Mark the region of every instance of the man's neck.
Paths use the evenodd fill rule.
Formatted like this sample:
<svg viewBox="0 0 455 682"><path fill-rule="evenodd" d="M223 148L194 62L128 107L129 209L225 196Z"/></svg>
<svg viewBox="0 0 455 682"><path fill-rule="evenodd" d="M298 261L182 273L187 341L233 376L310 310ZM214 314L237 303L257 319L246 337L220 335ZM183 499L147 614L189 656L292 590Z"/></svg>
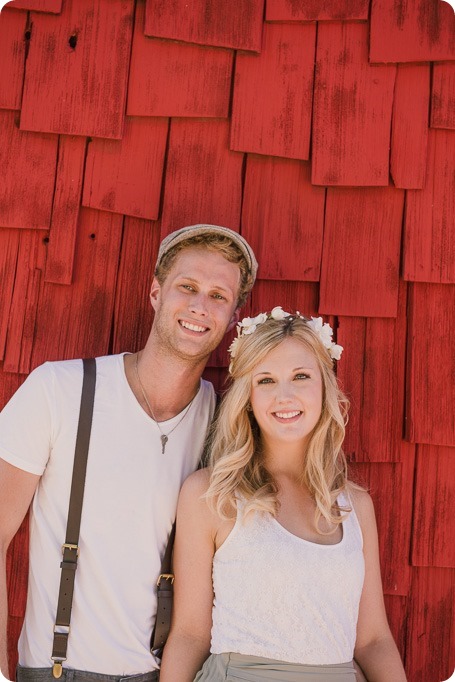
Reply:
<svg viewBox="0 0 455 682"><path fill-rule="evenodd" d="M193 363L173 357L154 348L152 344L147 344L145 348L137 354L125 355L125 372L129 384L138 401L146 412L153 411L153 417L158 421L164 421L173 417L181 412L195 396L199 388L201 375L205 367L206 361L201 361ZM144 390L148 403L144 400L143 392ZM139 373L139 382L136 374Z"/></svg>

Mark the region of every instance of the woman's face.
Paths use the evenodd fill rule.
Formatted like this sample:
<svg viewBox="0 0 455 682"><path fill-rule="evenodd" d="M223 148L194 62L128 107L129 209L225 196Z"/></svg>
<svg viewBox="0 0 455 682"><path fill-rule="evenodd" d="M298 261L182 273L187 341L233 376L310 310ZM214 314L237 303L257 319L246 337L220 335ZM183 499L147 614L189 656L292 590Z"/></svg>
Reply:
<svg viewBox="0 0 455 682"><path fill-rule="evenodd" d="M266 449L289 443L300 443L304 449L307 445L309 438L321 415L323 386L321 373L315 356L299 341L293 338L287 338L265 356L252 371L251 403L254 415L261 431L262 440Z"/></svg>

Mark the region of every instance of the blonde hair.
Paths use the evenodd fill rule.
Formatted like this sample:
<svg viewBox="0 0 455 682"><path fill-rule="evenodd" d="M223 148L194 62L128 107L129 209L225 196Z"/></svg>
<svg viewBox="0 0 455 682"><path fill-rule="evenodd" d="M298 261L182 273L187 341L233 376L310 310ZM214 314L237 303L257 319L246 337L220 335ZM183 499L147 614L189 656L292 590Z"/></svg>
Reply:
<svg viewBox="0 0 455 682"><path fill-rule="evenodd" d="M216 234L206 234L190 237L180 242L166 252L155 272L155 276L161 285L166 278L175 262L179 253L184 249L192 247L201 247L213 252L219 252L226 260L239 266L240 272L240 284L237 302L237 306L240 307L244 304L249 293L253 285L253 281L250 268L244 255L235 243L227 236Z"/></svg>
<svg viewBox="0 0 455 682"><path fill-rule="evenodd" d="M258 325L254 333L241 336L231 367L232 383L222 402L218 416L211 433L209 444L209 466L211 470L210 484L205 496L210 507L224 519L233 518L237 495L245 500L244 514L254 510L267 512L276 515L278 509L277 486L272 476L265 467L261 451L260 430L252 412L247 409L251 393L252 371L263 358L286 338L296 339L315 356L321 373L323 389L321 415L311 435L310 440L302 461L302 480L316 503L315 521L317 530L322 516L329 524L340 524L346 517L339 512L350 512L349 508L342 508L335 502L338 495L349 487L358 487L348 481L346 461L342 448L347 420L348 401L339 388L333 369L333 362L317 334L305 321L297 317L280 320L269 319Z"/></svg>

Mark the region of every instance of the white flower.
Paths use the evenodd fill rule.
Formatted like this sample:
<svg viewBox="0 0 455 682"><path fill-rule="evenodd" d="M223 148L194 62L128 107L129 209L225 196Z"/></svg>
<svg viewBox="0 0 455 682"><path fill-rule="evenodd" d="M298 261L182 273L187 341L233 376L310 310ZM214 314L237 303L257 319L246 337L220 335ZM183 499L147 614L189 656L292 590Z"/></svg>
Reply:
<svg viewBox="0 0 455 682"><path fill-rule="evenodd" d="M233 340L228 349L228 353L230 354L231 358L235 357L240 339L239 337L238 337Z"/></svg>
<svg viewBox="0 0 455 682"><path fill-rule="evenodd" d="M282 320L290 316L290 313L284 312L281 306L277 306L272 309L272 310L270 314L270 317L276 320Z"/></svg>
<svg viewBox="0 0 455 682"><path fill-rule="evenodd" d="M343 351L343 347L340 345L333 343L329 351L332 358L332 359L339 360Z"/></svg>
<svg viewBox="0 0 455 682"><path fill-rule="evenodd" d="M255 331L258 324L261 324L267 320L267 313L261 313L253 318L247 317L242 319L242 320L237 327L239 335L246 334L244 335L251 334Z"/></svg>
<svg viewBox="0 0 455 682"><path fill-rule="evenodd" d="M307 324L316 332L319 337L325 348L330 349L333 342L332 339L333 331L328 323L323 323L322 317L316 318L311 317L311 319Z"/></svg>

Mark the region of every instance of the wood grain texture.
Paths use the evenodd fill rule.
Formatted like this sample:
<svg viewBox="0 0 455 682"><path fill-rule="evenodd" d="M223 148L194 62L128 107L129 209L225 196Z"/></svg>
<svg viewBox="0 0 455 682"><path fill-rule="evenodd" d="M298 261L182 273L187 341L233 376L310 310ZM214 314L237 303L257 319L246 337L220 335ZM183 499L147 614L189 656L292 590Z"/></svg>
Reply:
<svg viewBox="0 0 455 682"><path fill-rule="evenodd" d="M50 224L53 189L54 188L58 141L56 136L30 133L19 130L17 114L13 111L0 110L0 170L3 180L0 184L0 226L7 227L48 229Z"/></svg>
<svg viewBox="0 0 455 682"><path fill-rule="evenodd" d="M423 283L410 284L408 332L406 411L407 439L413 442L452 446L455 446L455 423L453 409L455 402L455 384L453 380L455 373L455 355L448 351L448 344L455 334L455 286ZM423 332L427 329L431 329L431 335Z"/></svg>
<svg viewBox="0 0 455 682"><path fill-rule="evenodd" d="M259 56L245 53L237 55L235 71L233 105L230 145L231 149L300 159L309 159L313 89L316 28L314 24L265 24L264 28L262 52Z"/></svg>
<svg viewBox="0 0 455 682"><path fill-rule="evenodd" d="M113 323L114 331L112 353L118 353L126 351L134 352L144 347L150 331L153 317L153 311L150 301L149 296L160 239L160 224L126 217L124 227L115 296L114 315Z"/></svg>
<svg viewBox="0 0 455 682"><path fill-rule="evenodd" d="M455 448L418 445L417 452L414 516L413 520L414 528L418 528L420 532L413 534L412 561L413 566L426 566L455 568L455 546L453 542L455 531Z"/></svg>
<svg viewBox="0 0 455 682"><path fill-rule="evenodd" d="M13 293L16 270L19 245L19 231L15 230L0 230L0 290L2 294L0 297L0 360L3 360L8 330L9 314Z"/></svg>
<svg viewBox="0 0 455 682"><path fill-rule="evenodd" d="M7 3L8 8L28 10L31 11L53 13L57 14L61 12L62 6L62 0L13 0Z"/></svg>
<svg viewBox="0 0 455 682"><path fill-rule="evenodd" d="M56 181L49 238L48 255L46 262L45 275L45 281L61 284L70 285L72 281L75 245L82 190L82 185L86 148L86 138L75 136L61 136L59 142L58 165L56 175Z"/></svg>
<svg viewBox="0 0 455 682"><path fill-rule="evenodd" d="M352 20L368 20L369 0L322 0L305 0L305 3L300 0L267 0L266 7L266 21L283 21L287 22L296 21Z"/></svg>
<svg viewBox="0 0 455 682"><path fill-rule="evenodd" d="M27 23L27 17L26 12L14 12L4 8L0 14L0 63L2 67L0 71L0 109L20 109L22 94L22 86L24 74L25 50L25 34Z"/></svg>
<svg viewBox="0 0 455 682"><path fill-rule="evenodd" d="M165 151L169 124L167 118L137 118L125 117L123 140L110 140L94 139L89 143L86 163L82 203L85 206L146 219L154 219L158 217Z"/></svg>
<svg viewBox="0 0 455 682"><path fill-rule="evenodd" d="M35 14L25 77L21 117L21 129L28 130L119 139L122 137L128 69L132 34L134 0L66 0L61 15Z"/></svg>
<svg viewBox="0 0 455 682"><path fill-rule="evenodd" d="M168 157L165 182L164 201L162 212L162 237L180 227L200 223L217 224L239 231L241 208L243 154L228 150L229 122L219 119L173 119L171 125Z"/></svg>
<svg viewBox="0 0 455 682"><path fill-rule="evenodd" d="M422 191L408 191L407 195L404 228L404 246L403 275L406 280L449 284L455 282L455 235L453 227L455 222L455 206L453 198L455 194L455 131L429 130L427 163L425 184Z"/></svg>
<svg viewBox="0 0 455 682"><path fill-rule="evenodd" d="M32 369L46 360L106 355L109 348L117 271L122 231L122 216L110 213L84 208L80 211L76 244L73 283L71 287L45 283L41 290L36 322L34 344L31 365Z"/></svg>
<svg viewBox="0 0 455 682"><path fill-rule="evenodd" d="M147 38L144 33L145 0L141 0L137 3L128 91L127 114L131 116L216 117L228 117L233 63L233 50L216 49L164 40Z"/></svg>
<svg viewBox="0 0 455 682"><path fill-rule="evenodd" d="M403 596L389 595L385 594L384 597L385 604L388 620L395 642L396 642L400 652L405 652L406 648L406 635L407 613L408 598Z"/></svg>
<svg viewBox="0 0 455 682"><path fill-rule="evenodd" d="M322 250L325 200L325 188L313 186L311 182L311 167L309 163L286 159L248 155L243 196L242 221L242 233L254 250L259 264L258 276L262 279L282 280L319 281Z"/></svg>
<svg viewBox="0 0 455 682"><path fill-rule="evenodd" d="M414 568L412 572L411 599L408 599L407 635L406 650L406 671L411 682L439 682L450 679L455 666L455 653L453 649L453 635L455 623L454 611L455 597L455 575L453 570L441 568Z"/></svg>
<svg viewBox="0 0 455 682"><path fill-rule="evenodd" d="M232 0L174 0L170 3L166 0L146 0L145 35L201 44L259 52L261 48L262 21L264 8L264 0L237 0L233 9Z"/></svg>
<svg viewBox="0 0 455 682"><path fill-rule="evenodd" d="M455 63L446 63L442 64L433 64L433 73L431 99L431 126L435 128L455 129Z"/></svg>
<svg viewBox="0 0 455 682"><path fill-rule="evenodd" d="M371 66L368 62L368 25L361 23L349 23L336 22L318 25L312 140L313 154L312 183L324 185L387 186L389 181L389 147L393 94L396 66Z"/></svg>
<svg viewBox="0 0 455 682"><path fill-rule="evenodd" d="M399 313L397 319L388 319L338 318L337 340L344 348L342 360L337 367L337 375L350 402L350 414L344 448L351 461L362 462L392 462L401 461L401 443L404 413L404 381L405 359L404 349L406 330L406 289L401 286L399 305Z"/></svg>
<svg viewBox="0 0 455 682"><path fill-rule="evenodd" d="M372 0L370 26L370 62L422 62L434 60L446 60L455 59L455 18L453 9L449 4L438 0L399 0L395 2L388 0Z"/></svg>
<svg viewBox="0 0 455 682"><path fill-rule="evenodd" d="M408 596L411 578L411 568L409 564L413 495L414 446L405 443L407 450L403 463L388 464L384 463L351 464L352 475L354 479L366 487L373 499L376 515L380 548L382 581L385 594Z"/></svg>
<svg viewBox="0 0 455 682"><path fill-rule="evenodd" d="M9 317L8 337L5 352L3 367L4 371L28 374L31 368L30 363L34 340L35 326L40 287L46 255L46 236L38 231L22 230L20 235L17 262L17 267Z"/></svg>
<svg viewBox="0 0 455 682"><path fill-rule="evenodd" d="M395 317L397 312L401 231L404 200L404 191L390 187L354 189L328 188L321 275L320 312L348 316Z"/></svg>
<svg viewBox="0 0 455 682"><path fill-rule="evenodd" d="M430 91L430 65L398 65L393 108L390 170L395 186L401 188L420 189L424 187L427 157L428 118Z"/></svg>

